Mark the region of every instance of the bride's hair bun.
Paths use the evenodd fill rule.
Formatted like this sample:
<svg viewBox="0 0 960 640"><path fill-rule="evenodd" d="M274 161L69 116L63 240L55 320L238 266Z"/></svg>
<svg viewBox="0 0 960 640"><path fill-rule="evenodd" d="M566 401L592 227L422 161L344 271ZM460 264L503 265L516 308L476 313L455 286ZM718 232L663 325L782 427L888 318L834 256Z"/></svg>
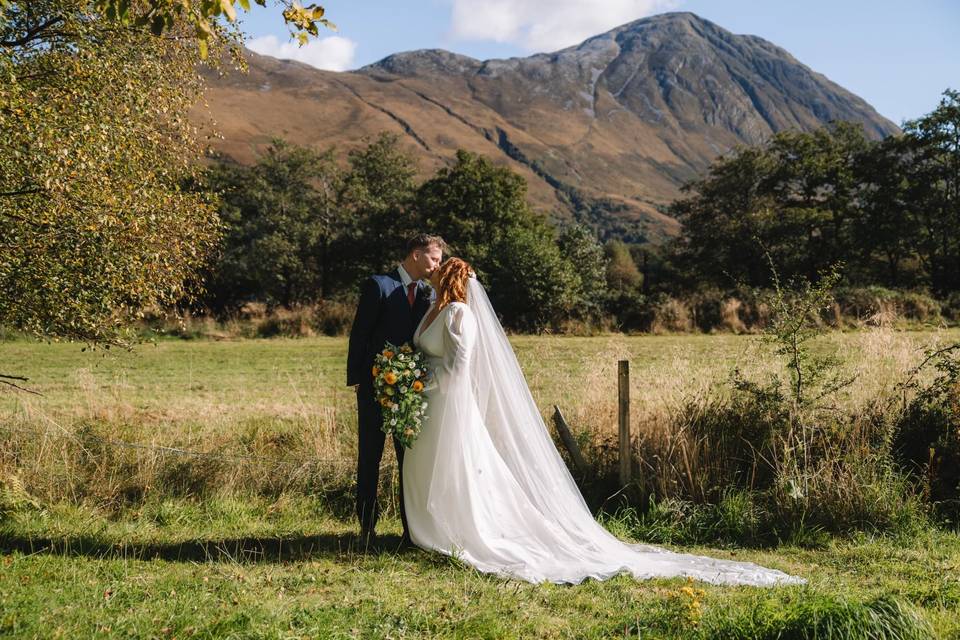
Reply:
<svg viewBox="0 0 960 640"><path fill-rule="evenodd" d="M439 267L439 287L437 293L437 308L442 308L453 301L466 302L466 289L469 277L475 277L475 272L469 263L459 258L451 257Z"/></svg>

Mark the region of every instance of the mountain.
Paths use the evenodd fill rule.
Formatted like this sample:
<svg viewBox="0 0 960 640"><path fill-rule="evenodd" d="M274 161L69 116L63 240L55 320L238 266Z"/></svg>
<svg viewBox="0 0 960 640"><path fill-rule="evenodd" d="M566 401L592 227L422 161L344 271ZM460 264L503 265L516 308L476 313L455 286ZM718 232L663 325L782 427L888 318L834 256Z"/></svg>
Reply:
<svg viewBox="0 0 960 640"><path fill-rule="evenodd" d="M685 182L701 175L713 159L740 144L758 144L773 133L787 129L812 130L834 119L861 122L870 137L881 138L899 130L858 97L796 60L786 51L759 37L732 33L691 13L677 12L637 20L555 53L483 61L441 50L420 50L395 54L355 71L338 73L247 52L250 72L209 77L208 101L223 137L213 146L238 162L251 162L274 135L320 148L352 149L384 129L399 132L425 176L450 161L458 147L489 156L526 176L533 205L562 220L578 211L615 234L655 241L677 233L678 223L662 212Z"/></svg>

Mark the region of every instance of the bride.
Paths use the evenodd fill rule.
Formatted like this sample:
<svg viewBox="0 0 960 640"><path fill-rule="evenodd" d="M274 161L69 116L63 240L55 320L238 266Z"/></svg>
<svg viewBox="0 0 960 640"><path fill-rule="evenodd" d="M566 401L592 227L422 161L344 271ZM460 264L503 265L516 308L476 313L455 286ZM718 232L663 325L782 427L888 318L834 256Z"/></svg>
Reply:
<svg viewBox="0 0 960 640"><path fill-rule="evenodd" d="M429 277L438 296L416 329L414 342L427 356L434 378L425 391L428 406L421 434L403 459L403 497L412 542L420 547L456 557L483 572L530 582L578 583L587 578L602 580L624 572L638 578L686 576L712 583L763 585L802 583L806 580L753 564L671 552L654 546L624 543L602 527L593 517L553 443L523 377L517 361L484 290L465 261L452 257Z"/></svg>

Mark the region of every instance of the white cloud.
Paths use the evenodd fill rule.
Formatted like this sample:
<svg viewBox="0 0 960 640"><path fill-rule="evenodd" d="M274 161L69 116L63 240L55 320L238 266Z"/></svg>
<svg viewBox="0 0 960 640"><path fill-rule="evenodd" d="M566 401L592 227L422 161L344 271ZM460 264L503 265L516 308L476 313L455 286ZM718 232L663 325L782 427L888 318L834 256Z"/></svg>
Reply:
<svg viewBox="0 0 960 640"><path fill-rule="evenodd" d="M312 40L302 47L295 42L280 42L276 36L268 35L250 40L246 46L254 52L282 59L287 59L299 61L321 69L336 71L342 71L352 68L356 47L356 43L348 38L337 36L331 36L316 40Z"/></svg>
<svg viewBox="0 0 960 640"><path fill-rule="evenodd" d="M488 40L512 43L536 52L549 52L579 43L591 36L607 31L624 23L677 7L682 0L452 0L451 34L454 38L466 40Z"/></svg>

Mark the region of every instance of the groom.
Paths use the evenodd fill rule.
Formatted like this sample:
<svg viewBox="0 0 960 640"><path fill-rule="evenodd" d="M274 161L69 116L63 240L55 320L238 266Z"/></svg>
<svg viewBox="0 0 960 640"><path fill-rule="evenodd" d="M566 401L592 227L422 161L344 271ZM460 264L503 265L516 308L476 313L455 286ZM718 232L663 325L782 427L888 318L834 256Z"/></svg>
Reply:
<svg viewBox="0 0 960 640"><path fill-rule="evenodd" d="M397 268L387 274L371 276L363 282L358 306L350 334L347 364L347 385L356 387L359 425L356 506L361 529L361 545L367 549L375 544L375 528L378 515L377 490L380 464L386 437L382 429L382 412L374 394L372 370L376 353L382 350L387 341L399 346L406 342L412 343L414 333L430 304L431 289L420 281L428 277L439 267L446 244L438 235L417 234L407 241L405 258ZM403 530L401 546L411 545L404 507L402 468L404 447L395 437L393 443L400 472L400 507Z"/></svg>

